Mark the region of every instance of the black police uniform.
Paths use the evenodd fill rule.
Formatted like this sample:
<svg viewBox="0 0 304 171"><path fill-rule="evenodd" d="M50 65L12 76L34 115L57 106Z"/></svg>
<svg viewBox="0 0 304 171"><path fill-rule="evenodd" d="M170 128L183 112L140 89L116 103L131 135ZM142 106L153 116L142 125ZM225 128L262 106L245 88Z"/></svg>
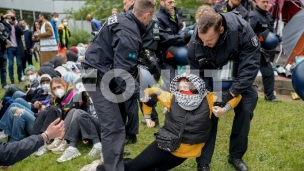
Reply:
<svg viewBox="0 0 304 171"><path fill-rule="evenodd" d="M274 74L271 63L270 64L271 59L273 61L275 54L275 50L271 52L261 52L260 65L260 71L261 71L264 88L264 92L266 100L276 100L276 96L274 94ZM274 32L274 27L273 29L274 21L271 16L271 14L267 11L263 10L257 6L254 10L250 12L249 16L250 20L250 24L252 28L258 37L262 32L263 32L268 29L270 32Z"/></svg>
<svg viewBox="0 0 304 171"><path fill-rule="evenodd" d="M228 1L225 1L219 4L214 6L213 9L218 13L222 13L234 11L233 12L240 15L244 19L245 19L247 22L249 18L249 14L247 10L240 4L239 5L239 6L233 8L232 9L228 3Z"/></svg>
<svg viewBox="0 0 304 171"><path fill-rule="evenodd" d="M131 10L129 12L116 14L109 17L102 28L92 42L85 55L86 57L82 65L86 69L86 73L82 78L85 87L93 101L95 109L101 124L102 131L101 136L103 148L104 166L106 170L124 170L123 157L125 134L125 126L120 113L125 109L124 103L115 102L116 99L121 101L128 97L138 99L139 97L139 86L135 79L137 72L137 58L142 46L142 42L141 37L145 31L145 27L143 25L134 15ZM95 70L94 69L98 70L97 83L95 77L87 80L87 75ZM120 94L123 92L123 96L109 96L111 93L108 88L113 92ZM95 83L96 91L89 86ZM135 87L134 91L133 91L125 86ZM118 68L128 72L117 72ZM108 72L113 69L117 70L113 72Z"/></svg>
<svg viewBox="0 0 304 171"><path fill-rule="evenodd" d="M229 61L227 60L232 60L238 64L236 78L229 90L231 92L236 96L241 94L242 98L238 106L234 109L235 113L234 121L232 127L232 131L230 137L230 143L229 152L231 157L242 158L247 149L248 141L248 136L250 128L250 122L253 116L253 112L256 106L258 98L256 88L252 85L254 81L259 68L260 46L258 39L248 23L240 17L232 13L222 13L223 23L225 30L221 35L215 47L211 48L204 46L200 38L198 37L197 28L196 28L188 46L188 60L192 74L199 70L200 75L206 83L206 86L209 91L213 91L211 78L204 77L204 69L219 69ZM211 163L211 159L214 151L217 129L218 118L212 116L212 122L213 122L209 139L208 140L202 150L202 155L197 159L197 163L202 165Z"/></svg>
<svg viewBox="0 0 304 171"><path fill-rule="evenodd" d="M138 57L138 64L140 64L146 66L150 73L154 74L156 70L155 51L157 50L157 46L159 38L159 34L158 23L157 19L154 15L153 17L149 24L147 25L146 30L142 37L142 41L143 47ZM127 119L126 128L126 134L127 134L125 143L128 144L137 142L137 140L136 133L137 135L139 131L139 127L138 106L137 99L134 99L130 98L125 102ZM154 107L153 106L152 110L151 119L156 123L154 124L159 125L158 115ZM130 6L129 11L133 10L134 5ZM141 102L140 104L140 108L142 106Z"/></svg>
<svg viewBox="0 0 304 171"><path fill-rule="evenodd" d="M184 42L184 37L180 35L178 35L179 32L182 28L182 11L179 9L175 7L175 19L173 19L166 9L164 7L160 6L160 10L156 12L156 16L158 20L159 24L160 37L158 49L156 54L157 58L157 68L161 74L161 70L166 70L164 69L170 70L170 73L166 72L162 74L162 78L164 82L163 90L165 90L169 91L169 86L171 81L174 77L175 76L175 72L177 69L177 65L172 63L166 62L165 55L166 57L166 51L172 46L184 45L188 42Z"/></svg>

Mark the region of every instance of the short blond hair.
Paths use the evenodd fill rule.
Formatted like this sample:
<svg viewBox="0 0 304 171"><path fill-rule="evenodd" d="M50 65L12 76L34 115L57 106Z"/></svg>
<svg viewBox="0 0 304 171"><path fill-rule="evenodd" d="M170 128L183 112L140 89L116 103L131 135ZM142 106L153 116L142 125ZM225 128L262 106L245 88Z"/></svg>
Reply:
<svg viewBox="0 0 304 171"><path fill-rule="evenodd" d="M213 9L209 6L203 5L199 7L196 12L195 17L196 20L199 20L200 16L206 11L212 10L213 12Z"/></svg>
<svg viewBox="0 0 304 171"><path fill-rule="evenodd" d="M155 0L136 0L134 6L133 11L135 15L140 16L141 16L148 12L152 14L153 15L155 11L156 4Z"/></svg>
<svg viewBox="0 0 304 171"><path fill-rule="evenodd" d="M93 19L93 15L91 14L87 14L86 19L87 21L91 21Z"/></svg>

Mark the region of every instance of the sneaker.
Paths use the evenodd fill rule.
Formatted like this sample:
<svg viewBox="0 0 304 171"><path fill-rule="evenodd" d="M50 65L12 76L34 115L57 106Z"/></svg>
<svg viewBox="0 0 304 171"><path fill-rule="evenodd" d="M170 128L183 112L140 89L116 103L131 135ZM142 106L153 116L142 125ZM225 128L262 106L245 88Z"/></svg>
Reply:
<svg viewBox="0 0 304 171"><path fill-rule="evenodd" d="M52 150L56 148L61 144L62 140L63 139L55 138L53 142L49 145L48 144L46 148L49 150Z"/></svg>
<svg viewBox="0 0 304 171"><path fill-rule="evenodd" d="M96 167L101 164L103 163L103 159L104 158L93 161L91 164L86 165L79 170L81 171L96 171Z"/></svg>
<svg viewBox="0 0 304 171"><path fill-rule="evenodd" d="M62 163L73 159L81 155L81 154L78 150L77 148L67 148L63 153L61 157L57 159L57 162Z"/></svg>
<svg viewBox="0 0 304 171"><path fill-rule="evenodd" d="M10 86L6 85L2 87L4 89L8 89L9 87Z"/></svg>
<svg viewBox="0 0 304 171"><path fill-rule="evenodd" d="M96 158L100 157L100 153L102 152L102 148L98 147L94 147L93 145L93 147L88 154L88 156L92 158Z"/></svg>
<svg viewBox="0 0 304 171"><path fill-rule="evenodd" d="M37 152L36 151L35 156L39 157L47 153L46 144L43 145L43 146L39 148Z"/></svg>
<svg viewBox="0 0 304 171"><path fill-rule="evenodd" d="M5 138L9 136L5 134L4 131L1 131L0 134L0 139L4 139Z"/></svg>
<svg viewBox="0 0 304 171"><path fill-rule="evenodd" d="M67 140L63 140L60 145L56 148L51 150L54 154L60 154L64 152L69 146L66 141Z"/></svg>

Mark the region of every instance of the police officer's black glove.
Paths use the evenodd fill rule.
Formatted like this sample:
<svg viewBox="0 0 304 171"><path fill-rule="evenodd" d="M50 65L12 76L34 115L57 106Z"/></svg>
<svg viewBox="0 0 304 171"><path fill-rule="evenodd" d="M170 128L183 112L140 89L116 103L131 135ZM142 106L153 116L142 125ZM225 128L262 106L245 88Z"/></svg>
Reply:
<svg viewBox="0 0 304 171"><path fill-rule="evenodd" d="M193 30L190 30L186 32L185 31L183 39L185 44L188 44L190 40L193 33Z"/></svg>
<svg viewBox="0 0 304 171"><path fill-rule="evenodd" d="M220 99L220 95L214 103L214 107L215 106L225 107L226 103L233 98L233 97L229 91L224 91L223 90L222 95Z"/></svg>
<svg viewBox="0 0 304 171"><path fill-rule="evenodd" d="M277 39L278 38L280 44L282 41L282 37L280 35L276 35Z"/></svg>
<svg viewBox="0 0 304 171"><path fill-rule="evenodd" d="M146 100L146 102L144 102L147 106L151 107L155 106L158 101L157 97L159 94L160 93L156 94L158 93L154 93L149 95L148 96Z"/></svg>

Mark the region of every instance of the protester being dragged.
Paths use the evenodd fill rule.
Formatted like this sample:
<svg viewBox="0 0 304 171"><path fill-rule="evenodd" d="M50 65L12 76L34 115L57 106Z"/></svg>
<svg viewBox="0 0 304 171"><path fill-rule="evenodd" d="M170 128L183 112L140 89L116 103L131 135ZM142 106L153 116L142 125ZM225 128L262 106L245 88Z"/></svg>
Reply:
<svg viewBox="0 0 304 171"><path fill-rule="evenodd" d="M156 140L154 141L135 158L125 162L125 170L128 171L151 170L169 170L181 164L188 158L194 158L201 155L201 150L209 136L210 130L212 124L211 120L212 112L217 118L225 114L239 103L241 97L240 95L229 101L225 107L214 106L213 98L217 99L218 98L206 89L204 81L195 75L183 74L175 77L170 84L170 93L163 91L159 88L149 88L145 90L145 102L143 106L143 111L145 115L146 123L148 128L153 127L155 123L151 120L152 105L153 107L158 100L168 111L165 120L165 125L156 132ZM173 139L172 141L168 141L162 138Z"/></svg>

